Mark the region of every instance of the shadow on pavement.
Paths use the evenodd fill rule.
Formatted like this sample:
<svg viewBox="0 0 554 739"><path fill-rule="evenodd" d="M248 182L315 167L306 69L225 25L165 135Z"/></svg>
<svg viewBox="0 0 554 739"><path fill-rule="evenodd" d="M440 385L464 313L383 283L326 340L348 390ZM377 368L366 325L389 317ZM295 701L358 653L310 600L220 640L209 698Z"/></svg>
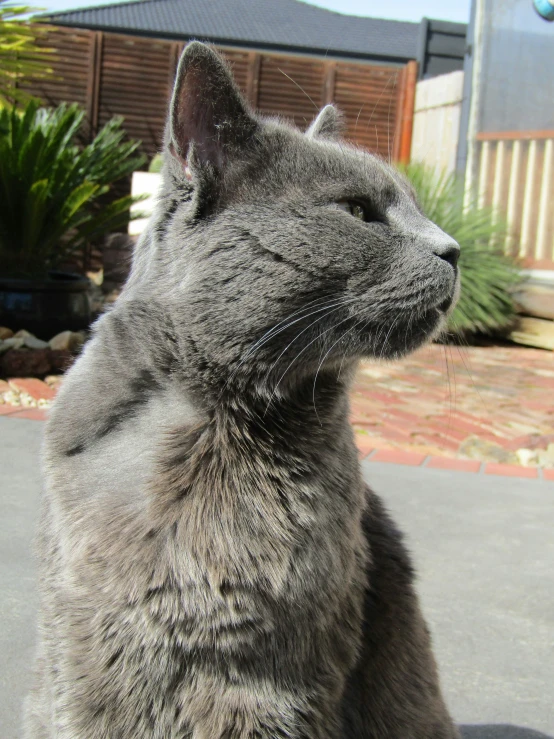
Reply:
<svg viewBox="0 0 554 739"><path fill-rule="evenodd" d="M463 739L553 739L553 738L541 732L530 729L515 726L505 725L465 725L460 727L461 732Z"/></svg>

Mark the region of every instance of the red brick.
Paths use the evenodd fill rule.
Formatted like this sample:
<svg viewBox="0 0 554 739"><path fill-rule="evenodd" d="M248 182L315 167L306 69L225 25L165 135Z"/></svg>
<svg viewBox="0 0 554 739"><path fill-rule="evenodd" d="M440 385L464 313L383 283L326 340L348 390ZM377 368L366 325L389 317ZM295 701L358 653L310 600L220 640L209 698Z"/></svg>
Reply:
<svg viewBox="0 0 554 739"><path fill-rule="evenodd" d="M417 433L413 438L413 443L419 443L417 444L427 443L448 451L457 453L460 445L457 441L449 439L444 434L438 434L434 435L431 433Z"/></svg>
<svg viewBox="0 0 554 739"><path fill-rule="evenodd" d="M411 435L417 431L413 429L400 421L394 421L394 420L384 416L379 429L380 435L386 436L390 433L408 440L413 436Z"/></svg>
<svg viewBox="0 0 554 739"><path fill-rule="evenodd" d="M469 434L464 431L457 431L454 426L447 427L449 426L431 421L427 424L426 432L449 440L456 443L458 445L467 438Z"/></svg>
<svg viewBox="0 0 554 739"><path fill-rule="evenodd" d="M363 458L372 452L374 448L375 448L371 438L362 434L356 434L355 439L359 454L360 458Z"/></svg>
<svg viewBox="0 0 554 739"><path fill-rule="evenodd" d="M47 412L45 410L37 408L29 408L24 410L16 410L16 412L10 415L10 418L15 418L35 420L42 421L46 420L47 416Z"/></svg>
<svg viewBox="0 0 554 739"><path fill-rule="evenodd" d="M401 439L400 441L394 440L389 439L378 436L370 432L366 437L370 441L366 442L371 445L374 450L383 449L389 450L398 448L403 449L406 445L405 439Z"/></svg>
<svg viewBox="0 0 554 739"><path fill-rule="evenodd" d="M414 466L420 466L426 458L426 455L400 450L378 450L371 458L371 462L384 462L407 465Z"/></svg>
<svg viewBox="0 0 554 739"><path fill-rule="evenodd" d="M554 482L554 469L543 469L542 471L543 479Z"/></svg>
<svg viewBox="0 0 554 739"><path fill-rule="evenodd" d="M7 415L9 415L19 410L20 410L20 406L15 406L7 404L0 404L0 416Z"/></svg>
<svg viewBox="0 0 554 739"><path fill-rule="evenodd" d="M9 384L4 380L1 380L0 378L0 394L1 394L10 390Z"/></svg>
<svg viewBox="0 0 554 739"><path fill-rule="evenodd" d="M519 465L513 465L497 463L487 463L485 467L485 474L527 478L538 478L538 472L536 468L517 466Z"/></svg>
<svg viewBox="0 0 554 739"><path fill-rule="evenodd" d="M50 400L54 398L56 393L52 388L42 381L34 378L15 378L9 380L10 386L16 390L27 394L35 400L42 400L40 399Z"/></svg>
<svg viewBox="0 0 554 739"><path fill-rule="evenodd" d="M388 393L371 392L367 392L366 395L372 400L376 400L386 404L399 404L403 402L402 399L395 395Z"/></svg>
<svg viewBox="0 0 554 739"><path fill-rule="evenodd" d="M392 441L397 442L401 444L408 444L412 442L411 434L403 432L399 432L395 429L391 427L379 427L379 433L382 438L388 441Z"/></svg>
<svg viewBox="0 0 554 739"><path fill-rule="evenodd" d="M437 422L445 427L449 427L458 431L462 431L466 432L466 436L469 434L478 435L490 428L490 422L484 425L480 425L463 420L457 412L454 412L451 416L445 415L435 416L430 418L429 421L434 424Z"/></svg>
<svg viewBox="0 0 554 739"><path fill-rule="evenodd" d="M385 416L401 419L405 421L419 426L425 423L425 419L418 415L412 414L398 408L386 409Z"/></svg>
<svg viewBox="0 0 554 739"><path fill-rule="evenodd" d="M437 469L441 469L463 471L475 473L479 472L481 465L480 461L457 459L453 458L439 457L433 456L426 465L426 467Z"/></svg>

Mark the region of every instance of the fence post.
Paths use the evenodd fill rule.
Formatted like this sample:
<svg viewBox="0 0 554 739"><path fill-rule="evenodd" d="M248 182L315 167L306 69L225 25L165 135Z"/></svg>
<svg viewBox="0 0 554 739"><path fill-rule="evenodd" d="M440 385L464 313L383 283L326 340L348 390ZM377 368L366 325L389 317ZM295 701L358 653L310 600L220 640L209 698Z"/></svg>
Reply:
<svg viewBox="0 0 554 739"><path fill-rule="evenodd" d="M335 93L336 69L336 62L326 62L322 94L322 104L325 105L333 102Z"/></svg>
<svg viewBox="0 0 554 739"><path fill-rule="evenodd" d="M177 70L178 63L182 52L183 44L179 42L172 42L170 47L169 56L168 83L168 100L171 98Z"/></svg>
<svg viewBox="0 0 554 739"><path fill-rule="evenodd" d="M249 55L249 59L247 75L246 90L247 97L254 110L258 105L259 80L261 63L261 55L257 52L251 52Z"/></svg>
<svg viewBox="0 0 554 739"><path fill-rule="evenodd" d="M102 56L103 40L103 32L91 32L90 47L90 62L88 70L87 89L87 115L90 125L90 139L92 140L96 134L98 129L99 115L99 104L101 81Z"/></svg>
<svg viewBox="0 0 554 739"><path fill-rule="evenodd" d="M398 155L398 161L402 164L408 164L410 160L414 113L416 84L417 84L417 74L418 66L417 62L412 60L408 63L403 71L404 79L404 83L402 92L400 141Z"/></svg>

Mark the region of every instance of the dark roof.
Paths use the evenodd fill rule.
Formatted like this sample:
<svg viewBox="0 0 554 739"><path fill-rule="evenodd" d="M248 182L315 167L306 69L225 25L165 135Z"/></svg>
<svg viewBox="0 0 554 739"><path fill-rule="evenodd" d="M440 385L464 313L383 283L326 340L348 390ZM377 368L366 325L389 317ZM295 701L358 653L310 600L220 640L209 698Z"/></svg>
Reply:
<svg viewBox="0 0 554 739"><path fill-rule="evenodd" d="M295 0L141 0L46 14L53 24L92 29L182 39L195 38L221 44L271 49L294 50L336 56L403 61L416 58L420 24L340 14Z"/></svg>

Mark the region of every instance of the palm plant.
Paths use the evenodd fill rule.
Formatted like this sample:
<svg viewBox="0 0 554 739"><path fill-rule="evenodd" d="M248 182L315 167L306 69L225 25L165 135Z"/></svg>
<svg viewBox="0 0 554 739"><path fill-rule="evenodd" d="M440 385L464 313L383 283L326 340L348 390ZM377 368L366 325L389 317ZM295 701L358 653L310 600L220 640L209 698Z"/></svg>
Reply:
<svg viewBox="0 0 554 739"><path fill-rule="evenodd" d="M111 185L144 164L145 158L137 153L138 141L125 142L120 118L115 118L105 125L90 144L81 147L76 143L84 118L84 112L76 105L62 105L53 110L41 109L36 101L29 101L21 112L12 107L0 109L0 259L4 272L14 276L36 276L43 275L98 238L125 225L129 217L129 208L136 199L126 196L107 202L103 196L110 191Z"/></svg>
<svg viewBox="0 0 554 739"><path fill-rule="evenodd" d="M439 174L419 163L412 162L403 169L413 186L423 210L430 219L458 242L461 248L459 263L461 275L461 291L460 298L450 321L449 330L455 334L480 333L489 334L509 326L515 315L515 304L512 296L514 287L522 280L515 261L502 251L507 232L506 226L501 217L490 209L472 205L464 207L461 183L454 175Z"/></svg>
<svg viewBox="0 0 554 739"><path fill-rule="evenodd" d="M0 106L9 105L13 102L26 102L31 96L26 92L16 86L21 79L42 78L49 76L52 72L41 57L51 49L37 47L37 40L44 32L44 27L27 19L29 14L37 9L25 6L13 5L6 0L0 0Z"/></svg>

